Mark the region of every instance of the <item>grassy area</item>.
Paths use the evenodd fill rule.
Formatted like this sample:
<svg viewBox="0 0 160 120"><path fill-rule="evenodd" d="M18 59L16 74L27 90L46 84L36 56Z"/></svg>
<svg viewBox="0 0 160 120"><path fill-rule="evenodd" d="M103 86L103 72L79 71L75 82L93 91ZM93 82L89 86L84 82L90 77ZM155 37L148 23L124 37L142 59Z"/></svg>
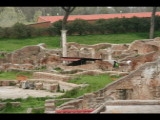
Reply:
<svg viewBox="0 0 160 120"><path fill-rule="evenodd" d="M21 98L13 100L10 99L1 101L3 102L7 102L7 105L5 109L0 110L0 113L26 113L27 109L30 108L44 107L45 101L47 99L52 99L48 97L35 98L29 97L26 99L19 99ZM11 102L15 102L13 101L20 102L21 102L21 106L17 107L13 107L10 103ZM45 111L41 111L42 113Z"/></svg>
<svg viewBox="0 0 160 120"><path fill-rule="evenodd" d="M38 37L34 38L20 39L0 39L0 44L1 42L0 47L0 51L11 51L19 49L25 46L32 45L36 45L40 43L45 43L47 46L47 48L57 48L59 45L60 38L58 37Z"/></svg>
<svg viewBox="0 0 160 120"><path fill-rule="evenodd" d="M15 80L16 78L16 76L21 75L23 75L29 78L33 75L32 74L31 72L23 72L15 71L12 71L8 72L0 72L0 80Z"/></svg>
<svg viewBox="0 0 160 120"><path fill-rule="evenodd" d="M148 33L127 33L123 34L117 34L99 35L93 35L75 36L67 36L67 42L77 42L77 43L90 45L100 43L114 43L118 44L123 43L130 43L134 41L135 40L144 39L148 39ZM59 36L54 36L52 37L40 37L24 39L5 39L1 38L0 41L0 51L11 51L19 49L25 46L32 45L36 45L40 43L45 43L47 46L47 48L58 48L60 47L60 43L61 37ZM156 32L155 33L155 37L156 37L160 36L160 32L158 31Z"/></svg>
<svg viewBox="0 0 160 120"><path fill-rule="evenodd" d="M89 93L95 91L96 91L104 87L108 84L113 81L111 77L109 75L103 74L101 75L97 75L93 76L85 75L77 77L76 79L70 80L67 82L78 84L88 84L89 86L79 89L75 89L70 91L68 91L63 95L58 98L75 98L79 96L81 96L85 93Z"/></svg>
<svg viewBox="0 0 160 120"><path fill-rule="evenodd" d="M71 83L81 84L84 83L89 85L89 86L84 88L71 90L72 91L68 91L63 95L56 98L75 98L81 96L85 93L89 93L95 91L96 91L104 87L108 84L112 82L112 78L105 74L101 75L91 76L88 75L80 76L75 79L68 81ZM0 113L26 113L27 109L29 108L44 107L45 101L47 99L52 99L48 97L38 98L34 98L30 97L26 99L17 99L13 100L9 99L5 100L0 100L2 102L7 102L7 103L16 101L17 102L21 102L21 106L19 107L12 107L12 106L8 104L6 108L2 110L0 110ZM64 101L61 101L56 103L57 107L58 106L63 103L64 103ZM41 113L45 112L42 109Z"/></svg>

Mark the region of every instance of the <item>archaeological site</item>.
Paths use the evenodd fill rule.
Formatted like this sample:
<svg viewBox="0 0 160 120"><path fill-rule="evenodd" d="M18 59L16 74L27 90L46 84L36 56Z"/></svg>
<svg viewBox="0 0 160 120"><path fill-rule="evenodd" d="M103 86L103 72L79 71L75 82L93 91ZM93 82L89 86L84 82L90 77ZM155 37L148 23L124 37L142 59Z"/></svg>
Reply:
<svg viewBox="0 0 160 120"><path fill-rule="evenodd" d="M153 39L137 40L129 44L117 44L103 43L91 45L80 44L72 42L67 43L67 57L62 57L61 49L48 49L44 42L37 45L27 46L9 53L0 52L0 54L4 56L4 58L0 58L0 71L29 71L33 72L32 78L28 78L25 76L17 76L17 80L0 80L0 92L2 87L4 92L6 87L15 87L11 89L18 89L20 94L22 90L25 92L21 94L29 92L33 93L34 91L41 90L41 92L33 94L33 96L44 95L58 96L64 93L57 93L57 88L65 92L71 90L75 88L79 88L86 87L88 84L75 84L67 82L69 80L79 75L92 75L101 74L118 75L123 76L118 79L107 85L103 88L99 90L92 93L87 93L77 98L68 99L68 101L58 106L54 105L58 100L52 99L46 100L44 105L45 109L45 114L68 113L87 113L92 114L96 113L100 114L113 113L160 113L160 38L158 37ZM8 93L0 93L1 99L6 97L6 99L10 97ZM119 67L114 69L113 65L114 61L116 61L119 63ZM64 71L62 73L58 73L55 69L58 68ZM0 107L4 107L4 103L0 103ZM27 112L29 113L33 110L30 108ZM17 95L17 97L26 97L24 96ZM14 90L12 94L16 96ZM128 64L127 61L132 61ZM47 68L44 70L41 68ZM14 96L10 96L12 98Z"/></svg>

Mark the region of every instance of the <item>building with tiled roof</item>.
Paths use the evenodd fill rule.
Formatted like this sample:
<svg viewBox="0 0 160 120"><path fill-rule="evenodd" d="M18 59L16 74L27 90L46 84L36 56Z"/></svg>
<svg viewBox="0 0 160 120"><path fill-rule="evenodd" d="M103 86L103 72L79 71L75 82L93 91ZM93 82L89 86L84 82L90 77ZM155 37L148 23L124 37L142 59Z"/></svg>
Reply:
<svg viewBox="0 0 160 120"><path fill-rule="evenodd" d="M67 21L69 22L73 21L77 19L81 19L86 20L90 22L93 22L99 19L105 19L120 18L124 18L122 17L127 18L137 17L141 18L143 17L147 18L151 17L152 12L141 12L139 13L124 13L108 14L100 14L84 15L71 15L69 16ZM64 16L39 16L37 22L38 23L32 24L29 25L35 27L37 26L38 28L38 26L42 28L43 27L48 27L53 23L57 21L62 20ZM160 12L156 12L156 15L160 16Z"/></svg>

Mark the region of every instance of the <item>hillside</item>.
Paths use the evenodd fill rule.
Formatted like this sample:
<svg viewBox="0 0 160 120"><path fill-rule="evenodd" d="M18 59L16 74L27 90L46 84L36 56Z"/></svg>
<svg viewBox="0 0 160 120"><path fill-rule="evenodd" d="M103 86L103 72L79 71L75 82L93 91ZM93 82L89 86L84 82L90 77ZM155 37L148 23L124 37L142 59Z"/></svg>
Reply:
<svg viewBox="0 0 160 120"><path fill-rule="evenodd" d="M0 7L0 27L10 27L13 25L18 22L26 24L33 23L37 21L37 17L40 16L44 16L49 15L53 16L58 15L64 15L64 11L60 8L62 7ZM109 7L105 6L107 7L76 7L76 8L71 14L75 15L80 14L102 14L119 13L124 13L141 12L150 12L152 7ZM158 7L157 12L159 9Z"/></svg>

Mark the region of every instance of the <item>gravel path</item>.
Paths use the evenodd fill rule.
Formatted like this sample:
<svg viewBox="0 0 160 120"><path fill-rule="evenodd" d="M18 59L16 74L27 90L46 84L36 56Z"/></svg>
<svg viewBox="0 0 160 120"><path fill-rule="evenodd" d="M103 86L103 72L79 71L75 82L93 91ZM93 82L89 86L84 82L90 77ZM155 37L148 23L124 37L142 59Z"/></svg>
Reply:
<svg viewBox="0 0 160 120"><path fill-rule="evenodd" d="M33 97L47 97L45 96L53 97L58 96L64 94L62 93L53 93L43 90L38 90L24 89L13 86L1 86L0 89L0 99L11 99L22 98L26 98L30 96Z"/></svg>

